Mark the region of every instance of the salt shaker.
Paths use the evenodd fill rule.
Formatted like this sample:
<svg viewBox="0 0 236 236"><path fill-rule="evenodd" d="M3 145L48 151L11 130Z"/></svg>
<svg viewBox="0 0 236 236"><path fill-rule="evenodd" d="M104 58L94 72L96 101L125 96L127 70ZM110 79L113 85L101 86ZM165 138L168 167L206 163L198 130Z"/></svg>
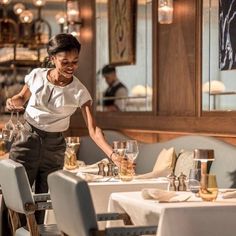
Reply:
<svg viewBox="0 0 236 236"><path fill-rule="evenodd" d="M171 174L167 176L169 180L168 187L168 191L176 191L176 187L175 183L176 177L173 172Z"/></svg>
<svg viewBox="0 0 236 236"><path fill-rule="evenodd" d="M187 176L182 173L184 172L181 172L180 176L178 178L179 183L178 187L178 191L186 191L187 187L186 189L186 182L185 184L186 177Z"/></svg>
<svg viewBox="0 0 236 236"><path fill-rule="evenodd" d="M104 171L105 166L103 162L99 162L101 163L98 163L98 169L99 167L98 175L106 176L104 175L106 175L105 170Z"/></svg>

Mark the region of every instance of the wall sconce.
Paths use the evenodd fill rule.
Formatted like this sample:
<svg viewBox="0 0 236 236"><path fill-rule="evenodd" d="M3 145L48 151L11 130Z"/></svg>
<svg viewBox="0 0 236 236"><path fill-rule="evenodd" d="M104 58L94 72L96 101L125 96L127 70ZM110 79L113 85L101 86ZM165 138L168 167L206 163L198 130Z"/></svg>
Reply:
<svg viewBox="0 0 236 236"><path fill-rule="evenodd" d="M173 21L173 0L158 0L158 20L160 24L171 24Z"/></svg>
<svg viewBox="0 0 236 236"><path fill-rule="evenodd" d="M68 30L67 28L68 33L70 33L76 37L78 38L80 35L80 30L82 23L81 17L80 16L80 12L79 1L77 0L67 0L66 2L67 22Z"/></svg>

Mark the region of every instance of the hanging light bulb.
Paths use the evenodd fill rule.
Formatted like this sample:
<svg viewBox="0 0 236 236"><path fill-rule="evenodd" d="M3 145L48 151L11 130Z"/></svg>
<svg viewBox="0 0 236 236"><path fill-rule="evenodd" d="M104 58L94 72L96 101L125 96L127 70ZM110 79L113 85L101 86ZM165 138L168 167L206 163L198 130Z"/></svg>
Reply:
<svg viewBox="0 0 236 236"><path fill-rule="evenodd" d="M24 10L19 16L20 21L23 23L31 23L33 19L33 13L32 12L28 10Z"/></svg>
<svg viewBox="0 0 236 236"><path fill-rule="evenodd" d="M160 24L171 24L173 21L173 0L159 0L158 7L158 20Z"/></svg>
<svg viewBox="0 0 236 236"><path fill-rule="evenodd" d="M58 24L64 24L66 21L66 14L63 12L58 12L55 17L56 20Z"/></svg>
<svg viewBox="0 0 236 236"><path fill-rule="evenodd" d="M10 0L0 0L0 4L7 5L12 1Z"/></svg>
<svg viewBox="0 0 236 236"><path fill-rule="evenodd" d="M38 7L41 7L45 5L46 1L47 0L33 0L33 4Z"/></svg>
<svg viewBox="0 0 236 236"><path fill-rule="evenodd" d="M63 12L58 12L55 17L55 18L57 22L60 26L60 32L63 33L64 29L64 25L66 21L66 14Z"/></svg>
<svg viewBox="0 0 236 236"><path fill-rule="evenodd" d="M20 15L25 9L25 5L21 3L17 3L13 6L13 10L16 15Z"/></svg>

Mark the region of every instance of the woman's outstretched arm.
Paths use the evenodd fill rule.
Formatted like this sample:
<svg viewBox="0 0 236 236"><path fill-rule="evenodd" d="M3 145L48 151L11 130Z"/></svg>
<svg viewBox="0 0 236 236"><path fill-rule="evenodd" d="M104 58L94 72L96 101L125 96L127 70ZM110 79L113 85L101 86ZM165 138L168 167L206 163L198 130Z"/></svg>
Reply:
<svg viewBox="0 0 236 236"><path fill-rule="evenodd" d="M119 165L119 158L113 151L112 147L108 144L101 129L97 126L92 114L91 110L91 106L90 102L85 104L84 104L81 109L82 111L83 117L86 123L89 133L90 136L93 140L104 152L116 165Z"/></svg>

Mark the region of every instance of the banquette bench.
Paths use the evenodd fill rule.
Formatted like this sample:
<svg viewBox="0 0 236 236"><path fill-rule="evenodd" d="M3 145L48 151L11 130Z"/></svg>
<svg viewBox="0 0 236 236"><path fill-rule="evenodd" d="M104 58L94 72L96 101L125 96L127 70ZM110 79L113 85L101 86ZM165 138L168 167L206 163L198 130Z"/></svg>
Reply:
<svg viewBox="0 0 236 236"><path fill-rule="evenodd" d="M218 188L236 188L236 147L232 145L212 137L196 135L188 135L180 137L176 138L169 141L163 142L152 143L150 144L139 142L139 154L136 161L136 173L141 174L146 173L151 171L155 163L157 157L163 148L169 148L174 147L176 154L178 154L182 149L192 151L197 148L200 149L213 149L215 154L215 160L212 164L209 172L217 175ZM87 164L91 164L95 162L99 161L106 157L104 153L99 149L89 136L81 137L81 143L78 154L78 159L83 161ZM111 145L114 140L124 140L131 139L118 131L106 130L104 134L107 140Z"/></svg>

